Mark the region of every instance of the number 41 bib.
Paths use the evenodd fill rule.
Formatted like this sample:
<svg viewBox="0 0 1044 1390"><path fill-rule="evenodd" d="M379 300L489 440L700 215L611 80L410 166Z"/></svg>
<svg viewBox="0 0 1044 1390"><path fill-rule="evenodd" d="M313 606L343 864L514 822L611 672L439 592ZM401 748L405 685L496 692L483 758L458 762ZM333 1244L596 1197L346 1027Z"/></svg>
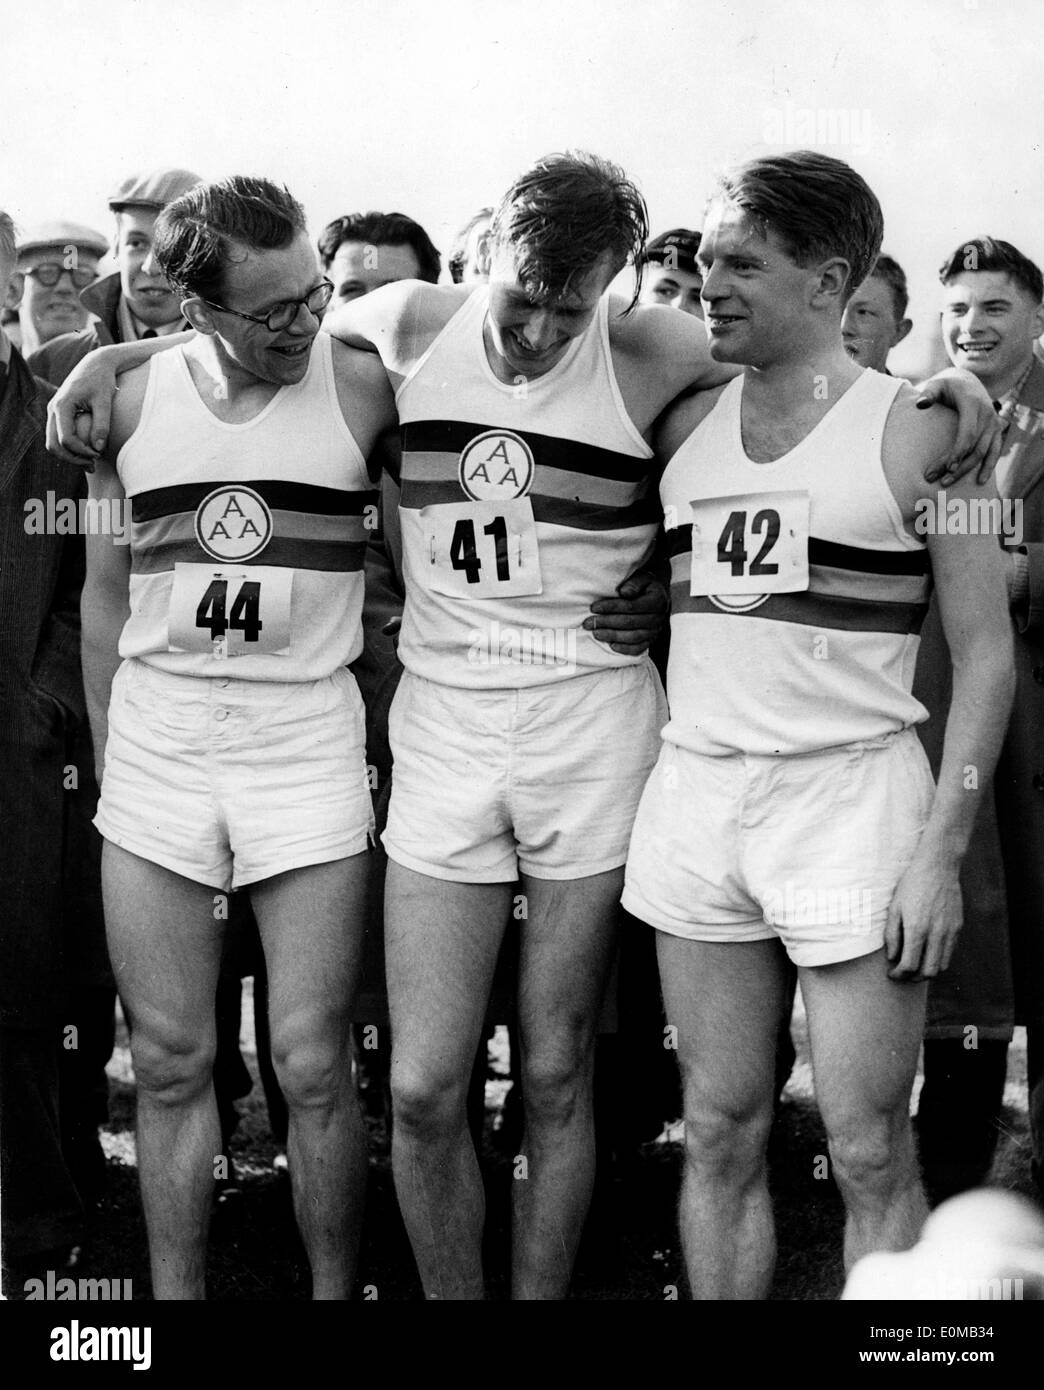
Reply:
<svg viewBox="0 0 1044 1390"><path fill-rule="evenodd" d="M806 491L759 492L692 501L691 596L746 595L765 595L806 590L809 584L808 551L810 497Z"/></svg>
<svg viewBox="0 0 1044 1390"><path fill-rule="evenodd" d="M487 500L426 506L420 512L425 541L425 575L428 588L437 593L455 597L494 598L541 594L542 588L536 530L531 500L527 497L499 500Z"/></svg>

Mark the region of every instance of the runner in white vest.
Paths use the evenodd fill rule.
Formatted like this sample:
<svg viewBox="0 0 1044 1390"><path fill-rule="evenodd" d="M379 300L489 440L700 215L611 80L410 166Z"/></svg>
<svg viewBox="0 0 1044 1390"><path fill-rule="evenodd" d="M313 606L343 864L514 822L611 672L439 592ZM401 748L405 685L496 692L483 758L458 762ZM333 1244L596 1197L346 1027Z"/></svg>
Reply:
<svg viewBox="0 0 1044 1390"><path fill-rule="evenodd" d="M839 324L846 299L872 268L884 225L875 195L849 166L823 155L800 152L751 162L725 175L707 216L699 256L712 355L746 365L743 377L672 410L657 442L668 462L660 485L672 557L672 640L667 676L671 713L658 766L645 788L631 843L623 905L656 928L667 1021L676 1031L684 1084L686 1155L680 1226L692 1294L708 1299L763 1298L770 1288L776 1249L764 1156L773 1112L775 1043L783 996L784 951L799 968L819 1104L847 1217L844 1259L913 1245L926 1214L909 1121L909 1102L923 1029L926 981L946 966L960 921L958 869L1003 736L1013 688L1003 560L994 535L919 533L925 469L951 445L952 421L942 412L919 413L908 385L860 367L844 350ZM920 630L933 574L955 665L953 699L938 790L913 727L926 713L910 692ZM949 503L966 509L978 489L969 478L950 489Z"/></svg>
<svg viewBox="0 0 1044 1390"><path fill-rule="evenodd" d="M105 460L91 479L91 499L117 517L130 506L130 535L90 534L83 604L83 661L96 755L104 769L97 823L104 838L103 883L110 954L128 1018L138 1097L138 1159L156 1299L202 1299L207 1225L220 1136L211 1076L215 1042L214 1001L230 888L249 887L268 967L273 1060L291 1115L287 1157L316 1299L347 1299L353 1280L366 1167L365 1141L350 1076L349 1018L362 934L371 810L366 780L362 702L345 665L360 652L366 523L377 503L365 462L392 406L380 365L317 333L331 287L320 272L300 208L286 192L262 180L235 178L194 190L165 209L157 228L157 255L198 335L123 377Z"/></svg>
<svg viewBox="0 0 1044 1390"><path fill-rule="evenodd" d="M329 316L324 326L345 342L379 353L403 418L402 518L407 586L401 653L407 670L390 722L395 769L387 838L386 955L393 1038L394 1164L397 1192L427 1295L445 1298L482 1298L483 1183L465 1122L465 1095L505 925L512 916L523 924L519 1003L526 1116L525 1179L514 1184L513 1296L526 1299L564 1297L593 1182L592 1066L595 1030L609 962L631 824L664 717L661 694L646 656L658 597L639 572L652 543L656 474L650 446L654 421L681 391L720 384L737 371L710 361L705 330L693 316L603 299L611 281L644 247L648 229L641 195L619 168L589 155L557 155L518 178L496 211L489 290L408 282L382 288ZM70 378L54 412L55 430L73 459L92 461L72 412L93 411L89 438L104 439L114 371L168 344L107 348ZM935 383L925 397L960 403L965 424L950 456L956 469L996 456L998 432L987 396L952 377Z"/></svg>

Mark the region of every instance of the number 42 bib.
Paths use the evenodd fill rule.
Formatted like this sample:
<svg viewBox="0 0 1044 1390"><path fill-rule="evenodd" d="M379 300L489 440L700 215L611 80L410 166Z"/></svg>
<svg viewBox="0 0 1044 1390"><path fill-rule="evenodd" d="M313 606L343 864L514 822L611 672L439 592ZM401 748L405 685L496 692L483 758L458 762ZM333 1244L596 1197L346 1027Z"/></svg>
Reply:
<svg viewBox="0 0 1044 1390"><path fill-rule="evenodd" d="M810 498L805 490L743 494L692 501L691 596L768 595L806 590L809 585L808 551Z"/></svg>

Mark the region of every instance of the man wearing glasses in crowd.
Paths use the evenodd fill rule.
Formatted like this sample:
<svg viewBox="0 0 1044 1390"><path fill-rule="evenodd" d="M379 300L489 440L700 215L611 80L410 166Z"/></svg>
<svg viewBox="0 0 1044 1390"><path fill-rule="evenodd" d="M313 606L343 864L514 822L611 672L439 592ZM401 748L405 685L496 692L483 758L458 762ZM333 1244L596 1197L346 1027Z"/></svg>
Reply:
<svg viewBox="0 0 1044 1390"><path fill-rule="evenodd" d="M20 240L18 246L18 272L24 289L19 313L22 351L27 354L61 335L82 330L88 324L89 312L80 299L80 294L98 279L98 261L108 248L104 236L85 226L67 221L55 221L31 228Z"/></svg>

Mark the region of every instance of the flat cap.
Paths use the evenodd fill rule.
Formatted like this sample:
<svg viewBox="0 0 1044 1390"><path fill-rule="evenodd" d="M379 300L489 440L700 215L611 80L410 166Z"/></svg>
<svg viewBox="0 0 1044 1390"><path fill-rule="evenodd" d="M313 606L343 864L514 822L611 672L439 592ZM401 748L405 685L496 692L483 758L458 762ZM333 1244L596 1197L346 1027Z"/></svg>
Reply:
<svg viewBox="0 0 1044 1390"><path fill-rule="evenodd" d="M73 246L79 249L92 251L100 256L106 253L109 247L107 238L92 228L71 221L56 220L36 224L19 237L16 250L18 254L44 248Z"/></svg>
<svg viewBox="0 0 1044 1390"><path fill-rule="evenodd" d="M141 207L158 211L169 202L180 196L202 180L200 176L190 171L177 168L168 168L135 174L123 180L109 197L108 204L112 211L117 212L127 207Z"/></svg>

